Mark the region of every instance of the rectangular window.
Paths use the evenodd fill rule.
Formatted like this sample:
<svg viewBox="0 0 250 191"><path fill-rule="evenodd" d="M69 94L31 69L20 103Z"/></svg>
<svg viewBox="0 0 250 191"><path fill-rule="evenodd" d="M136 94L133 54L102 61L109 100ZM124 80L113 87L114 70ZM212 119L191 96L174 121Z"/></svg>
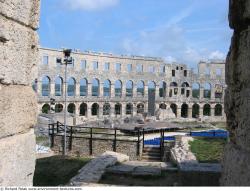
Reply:
<svg viewBox="0 0 250 191"><path fill-rule="evenodd" d="M140 64L138 64L136 68L136 71L139 72L143 72L143 66Z"/></svg>
<svg viewBox="0 0 250 191"><path fill-rule="evenodd" d="M81 69L84 70L86 70L87 65L87 61L86 60L82 60L80 66L81 64Z"/></svg>
<svg viewBox="0 0 250 191"><path fill-rule="evenodd" d="M150 73L154 73L155 71L155 69L152 65L151 67L150 65L149 70Z"/></svg>
<svg viewBox="0 0 250 191"><path fill-rule="evenodd" d="M72 60L72 63L67 65L69 68L74 68L75 61L74 57Z"/></svg>
<svg viewBox="0 0 250 191"><path fill-rule="evenodd" d="M160 67L160 73L165 73L165 66L164 65Z"/></svg>
<svg viewBox="0 0 250 191"><path fill-rule="evenodd" d="M93 63L93 70L98 70L98 63L99 62L95 61Z"/></svg>
<svg viewBox="0 0 250 191"><path fill-rule="evenodd" d="M208 75L210 75L210 69L207 67L205 70L205 74Z"/></svg>
<svg viewBox="0 0 250 191"><path fill-rule="evenodd" d="M216 76L221 76L222 74L222 69L221 68L217 68L216 71Z"/></svg>
<svg viewBox="0 0 250 191"><path fill-rule="evenodd" d="M175 77L175 70L172 70L172 77Z"/></svg>
<svg viewBox="0 0 250 191"><path fill-rule="evenodd" d="M110 63L105 63L104 67L104 71L109 71L110 69Z"/></svg>
<svg viewBox="0 0 250 191"><path fill-rule="evenodd" d="M118 63L116 65L116 72L120 72L121 70L121 65L122 64Z"/></svg>
<svg viewBox="0 0 250 191"><path fill-rule="evenodd" d="M127 70L128 72L132 72L132 64L127 64Z"/></svg>
<svg viewBox="0 0 250 191"><path fill-rule="evenodd" d="M56 67L61 67L62 66L61 61L62 63L62 58L58 57L56 59Z"/></svg>
<svg viewBox="0 0 250 191"><path fill-rule="evenodd" d="M46 55L47 56L43 56L43 63L44 65L48 65L49 61L49 57Z"/></svg>
<svg viewBox="0 0 250 191"><path fill-rule="evenodd" d="M187 70L184 70L184 77L187 77Z"/></svg>

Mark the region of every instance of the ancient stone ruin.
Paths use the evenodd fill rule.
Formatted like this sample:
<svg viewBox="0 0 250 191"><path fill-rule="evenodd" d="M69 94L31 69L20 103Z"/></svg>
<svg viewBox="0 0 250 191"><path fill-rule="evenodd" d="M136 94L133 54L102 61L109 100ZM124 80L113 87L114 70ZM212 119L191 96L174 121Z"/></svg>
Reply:
<svg viewBox="0 0 250 191"><path fill-rule="evenodd" d="M39 22L40 0L1 0L0 3L0 74L0 154L0 186L32 186L35 166L35 139L33 127L36 121L37 102L36 97L31 87L31 82L37 72L38 54L38 36L36 32Z"/></svg>

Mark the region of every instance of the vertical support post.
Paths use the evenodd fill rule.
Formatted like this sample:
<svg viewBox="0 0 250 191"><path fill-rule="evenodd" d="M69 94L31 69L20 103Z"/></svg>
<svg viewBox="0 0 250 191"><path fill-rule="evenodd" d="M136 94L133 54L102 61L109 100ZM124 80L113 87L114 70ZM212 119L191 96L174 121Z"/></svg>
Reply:
<svg viewBox="0 0 250 191"><path fill-rule="evenodd" d="M144 133L144 127L143 129L143 133L142 131L143 135L143 150L144 148L144 142L145 138Z"/></svg>
<svg viewBox="0 0 250 191"><path fill-rule="evenodd" d="M114 140L114 144L113 151L116 152L116 144L117 134L117 130L115 128Z"/></svg>
<svg viewBox="0 0 250 191"><path fill-rule="evenodd" d="M57 134L59 130L59 122L57 121L56 125L57 123Z"/></svg>
<svg viewBox="0 0 250 191"><path fill-rule="evenodd" d="M93 151L92 148L93 150L92 145L92 139L93 137L92 128L90 128L90 140L89 145L90 155L94 154L93 153Z"/></svg>
<svg viewBox="0 0 250 191"><path fill-rule="evenodd" d="M51 147L54 147L54 124L52 124L52 129L51 142Z"/></svg>
<svg viewBox="0 0 250 191"><path fill-rule="evenodd" d="M141 155L140 154L140 131L138 128L137 135L137 156Z"/></svg>
<svg viewBox="0 0 250 191"><path fill-rule="evenodd" d="M72 145L73 139L72 135L73 137L73 127L71 125L70 132L70 147L69 148L71 152L72 149Z"/></svg>

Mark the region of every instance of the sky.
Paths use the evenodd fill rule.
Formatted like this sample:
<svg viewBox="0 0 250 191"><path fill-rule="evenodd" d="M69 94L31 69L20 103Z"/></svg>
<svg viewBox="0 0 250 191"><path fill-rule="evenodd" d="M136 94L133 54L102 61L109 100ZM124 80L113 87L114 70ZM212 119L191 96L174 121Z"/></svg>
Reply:
<svg viewBox="0 0 250 191"><path fill-rule="evenodd" d="M217 59L225 59L229 49L232 32L228 25L228 0L128 0L42 0L41 7L41 15L39 33L41 46L49 48L63 48L79 49L82 51L89 50L99 52L104 52L116 54L160 57L169 62L175 62L187 64L191 67L195 67L200 60Z"/></svg>

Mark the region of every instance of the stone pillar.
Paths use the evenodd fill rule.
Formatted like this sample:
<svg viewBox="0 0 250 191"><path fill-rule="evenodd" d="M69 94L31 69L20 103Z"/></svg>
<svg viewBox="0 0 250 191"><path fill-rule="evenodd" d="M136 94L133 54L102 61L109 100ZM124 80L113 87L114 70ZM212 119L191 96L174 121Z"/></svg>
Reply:
<svg viewBox="0 0 250 191"><path fill-rule="evenodd" d="M92 114L91 116L92 113L91 112L91 106L93 105L88 105L87 112L87 118L91 118Z"/></svg>
<svg viewBox="0 0 250 191"><path fill-rule="evenodd" d="M204 88L202 87L200 87L200 100L204 98Z"/></svg>
<svg viewBox="0 0 250 191"><path fill-rule="evenodd" d="M177 118L181 118L181 107L178 106L177 109Z"/></svg>
<svg viewBox="0 0 250 191"><path fill-rule="evenodd" d="M121 113L124 118L126 115L126 104L122 104L122 109Z"/></svg>
<svg viewBox="0 0 250 191"><path fill-rule="evenodd" d="M111 97L115 97L115 84L111 84L111 88L110 86L111 90L110 92L111 92L110 98Z"/></svg>
<svg viewBox="0 0 250 191"><path fill-rule="evenodd" d="M76 83L76 87L75 94L76 97L80 96L80 83Z"/></svg>
<svg viewBox="0 0 250 191"><path fill-rule="evenodd" d="M157 100L160 96L159 95L159 85L156 85L155 96L155 97Z"/></svg>
<svg viewBox="0 0 250 191"><path fill-rule="evenodd" d="M230 7L229 20L230 26L234 31L230 49L227 59L226 68L226 82L228 86L225 95L225 110L227 118L227 124L230 135L230 141L225 148L224 158L222 162L223 166L221 182L223 186L250 186L249 176L250 178L250 130L249 132L250 120L249 116L250 110L250 64L249 60L250 56L250 49L249 45L250 37L250 29L249 31L250 23L250 4L249 0L230 0L229 3Z"/></svg>
<svg viewBox="0 0 250 191"><path fill-rule="evenodd" d="M137 106L133 104L133 112L132 110L133 116L137 115Z"/></svg>
<svg viewBox="0 0 250 191"><path fill-rule="evenodd" d="M55 96L55 83L50 83L50 91L49 95L52 97Z"/></svg>
<svg viewBox="0 0 250 191"><path fill-rule="evenodd" d="M133 94L133 97L137 97L137 90L136 86L133 86L133 92L132 90Z"/></svg>
<svg viewBox="0 0 250 191"><path fill-rule="evenodd" d="M203 118L203 105L200 105L199 112L199 117L202 118Z"/></svg>
<svg viewBox="0 0 250 191"><path fill-rule="evenodd" d="M93 84L89 83L88 84L87 92L88 90L87 95L89 97L93 96L92 95L92 85Z"/></svg>
<svg viewBox="0 0 250 191"><path fill-rule="evenodd" d="M102 91L104 91L104 87L102 86L105 84L101 83L100 82L99 91L99 97L103 97L104 96L104 92Z"/></svg>
<svg viewBox="0 0 250 191"><path fill-rule="evenodd" d="M103 118L103 105L100 104L99 107L99 113L98 117L101 118ZM106 117L107 117L107 116L106 115Z"/></svg>
<svg viewBox="0 0 250 191"><path fill-rule="evenodd" d="M145 85L144 92L144 97L148 98L148 85Z"/></svg>
<svg viewBox="0 0 250 191"><path fill-rule="evenodd" d="M1 52L0 61L0 117L0 176L0 187L15 186L32 186L35 166L35 137L33 127L35 125L37 117L37 98L31 86L32 82L37 76L37 64L39 63L38 42L38 36L36 32L39 21L40 0L9 0L7 1L0 1L0 48Z"/></svg>
<svg viewBox="0 0 250 191"><path fill-rule="evenodd" d="M189 106L188 111L188 118L192 118L192 106Z"/></svg>

